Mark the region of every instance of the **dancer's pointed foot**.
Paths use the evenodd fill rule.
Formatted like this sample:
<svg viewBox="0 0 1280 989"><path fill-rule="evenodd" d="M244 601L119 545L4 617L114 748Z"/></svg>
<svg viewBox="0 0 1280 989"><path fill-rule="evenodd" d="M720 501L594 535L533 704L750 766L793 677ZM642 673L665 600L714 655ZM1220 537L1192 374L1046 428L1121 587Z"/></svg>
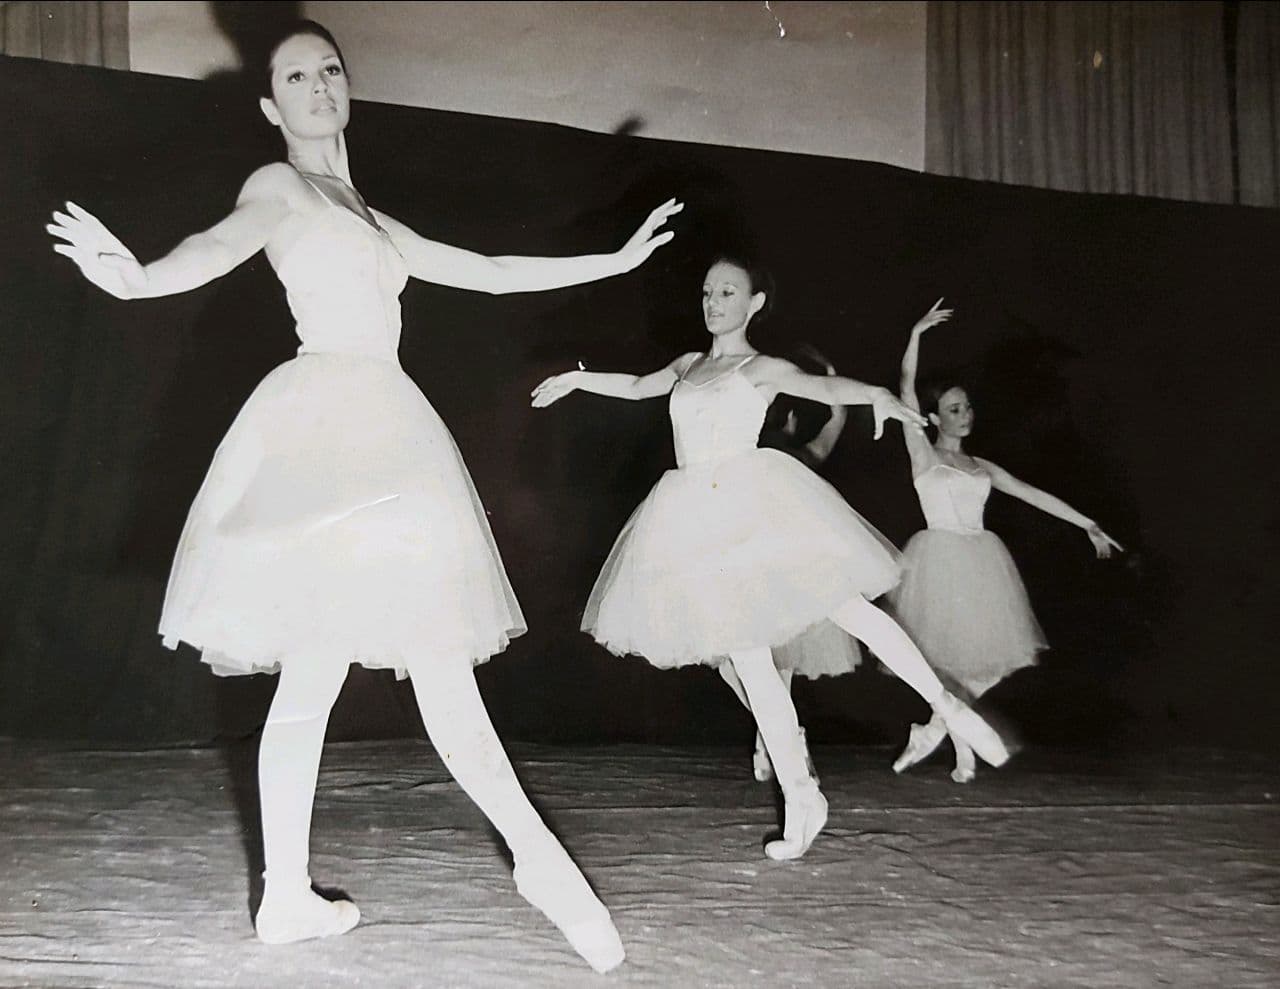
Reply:
<svg viewBox="0 0 1280 989"><path fill-rule="evenodd" d="M826 823L828 815L828 803L813 779L807 779L790 794L786 794L784 834L782 839L766 843L765 852L769 858L778 861L794 860L804 855Z"/></svg>
<svg viewBox="0 0 1280 989"><path fill-rule="evenodd" d="M945 692L933 706L935 711L943 720L949 733L968 745L985 761L994 767L999 767L1009 760L1010 753L1002 739L979 714L949 692Z"/></svg>
<svg viewBox="0 0 1280 989"><path fill-rule="evenodd" d="M263 943L275 945L343 934L355 927L360 919L360 911L351 900L329 901L312 891L309 880L285 884L268 879L255 921L256 934Z"/></svg>
<svg viewBox="0 0 1280 989"><path fill-rule="evenodd" d="M900 774L920 762L933 753L946 735L946 728L940 719L935 719L926 724L911 724L907 745L892 765L893 773Z"/></svg>
<svg viewBox="0 0 1280 989"><path fill-rule="evenodd" d="M517 889L524 898L543 913L558 928L574 949L596 971L603 974L615 968L625 960L625 949L607 910L591 890L585 879L562 848L535 858L518 860L514 872Z"/></svg>

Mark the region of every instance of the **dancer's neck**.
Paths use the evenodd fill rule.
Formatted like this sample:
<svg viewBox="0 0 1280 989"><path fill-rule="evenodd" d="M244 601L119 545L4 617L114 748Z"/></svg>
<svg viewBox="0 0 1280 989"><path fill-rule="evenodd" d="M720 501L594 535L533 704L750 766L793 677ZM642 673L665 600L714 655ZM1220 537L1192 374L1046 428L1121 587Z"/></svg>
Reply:
<svg viewBox="0 0 1280 989"><path fill-rule="evenodd" d="M292 143L288 152L288 162L299 172L308 177L337 180L350 187L351 183L346 150L346 145L342 134L330 139Z"/></svg>
<svg viewBox="0 0 1280 989"><path fill-rule="evenodd" d="M708 354L709 359L714 359L753 356L759 352L746 340L745 332L718 336L714 338Z"/></svg>

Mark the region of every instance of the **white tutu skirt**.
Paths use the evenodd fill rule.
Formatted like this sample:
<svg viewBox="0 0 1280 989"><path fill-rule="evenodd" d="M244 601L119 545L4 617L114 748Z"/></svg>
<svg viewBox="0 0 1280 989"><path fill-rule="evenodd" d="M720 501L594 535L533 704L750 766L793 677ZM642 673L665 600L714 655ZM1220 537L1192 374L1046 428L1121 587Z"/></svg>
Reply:
<svg viewBox="0 0 1280 989"><path fill-rule="evenodd" d="M903 581L888 595L889 610L914 640L929 663L947 685L975 699L1017 669L1032 665L1047 644L1013 559L998 535L985 531L970 534L928 528L915 534L902 552Z"/></svg>
<svg viewBox="0 0 1280 989"><path fill-rule="evenodd" d="M713 464L692 465L666 472L624 526L587 602L582 628L616 655L637 654L661 669L696 664L718 665L733 651L762 647L777 648L775 662L804 676L846 673L859 659L855 643L825 618L857 594L874 599L898 582L897 550L825 481L784 453L759 448Z"/></svg>
<svg viewBox="0 0 1280 989"><path fill-rule="evenodd" d="M420 391L395 363L357 356L307 353L277 368L254 391L222 442L186 521L169 582L159 631L168 647L184 641L202 650L204 659L218 674L270 673L289 663L346 665L352 663L404 671L411 661L480 663L526 629L474 487L450 433Z"/></svg>

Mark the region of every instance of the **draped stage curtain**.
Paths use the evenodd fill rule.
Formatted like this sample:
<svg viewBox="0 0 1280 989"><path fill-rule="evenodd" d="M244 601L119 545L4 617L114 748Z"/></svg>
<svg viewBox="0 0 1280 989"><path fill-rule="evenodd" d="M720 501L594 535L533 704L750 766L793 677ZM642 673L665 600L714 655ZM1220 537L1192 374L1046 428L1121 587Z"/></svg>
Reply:
<svg viewBox="0 0 1280 989"><path fill-rule="evenodd" d="M101 2L0 2L0 54L120 69L129 69L128 3L123 0L101 0Z"/></svg>
<svg viewBox="0 0 1280 989"><path fill-rule="evenodd" d="M1240 202L1248 205L1280 207L1280 7L1273 3L1258 0L1240 4L1236 35L1236 96L1238 109Z"/></svg>
<svg viewBox="0 0 1280 989"><path fill-rule="evenodd" d="M1277 205L1277 188L1277 69L1280 20L1272 4L1204 2L939 2L929 3L927 29L926 170L941 174L1074 191L1131 194L1207 202Z"/></svg>

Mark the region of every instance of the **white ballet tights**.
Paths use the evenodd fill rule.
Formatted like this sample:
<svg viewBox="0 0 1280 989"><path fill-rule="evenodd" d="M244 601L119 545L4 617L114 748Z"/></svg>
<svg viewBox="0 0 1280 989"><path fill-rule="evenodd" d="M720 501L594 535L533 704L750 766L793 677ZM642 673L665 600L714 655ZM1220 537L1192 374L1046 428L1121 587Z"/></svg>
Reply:
<svg viewBox="0 0 1280 989"><path fill-rule="evenodd" d="M547 854L561 846L526 798L484 705L469 662L426 663L409 669L412 685L429 738L451 775L502 835L518 864L522 856Z"/></svg>
<svg viewBox="0 0 1280 989"><path fill-rule="evenodd" d="M932 705L941 697L945 688L909 636L889 615L861 596L857 596L839 607L829 616L830 620L867 645L887 667ZM721 664L719 671L741 702L751 710L752 706L736 672L736 665ZM777 671L784 688L789 692L792 676L792 670Z"/></svg>
<svg viewBox="0 0 1280 989"><path fill-rule="evenodd" d="M911 687L932 707L944 694L944 686L906 632L889 615L861 596L857 596L842 605L829 616L830 620L867 645L885 666Z"/></svg>
<svg viewBox="0 0 1280 989"><path fill-rule="evenodd" d="M750 710L751 706L741 682L736 673L732 662L719 664L718 670L720 674L732 690L743 706ZM778 675L783 685L784 689L790 692L793 670L778 670Z"/></svg>
<svg viewBox="0 0 1280 989"><path fill-rule="evenodd" d="M359 923L359 910L348 900L330 902L313 892L308 872L308 841L315 788L329 711L346 677L346 667L332 667L327 670L298 670L282 673L264 729L259 752L259 786L266 870L263 897L255 920L258 938L271 945L344 933Z"/></svg>
<svg viewBox="0 0 1280 989"><path fill-rule="evenodd" d="M732 652L729 659L745 693L785 799L785 818L782 838L765 843L766 856L776 860L792 860L803 856L827 820L828 806L809 770L803 737L789 691L774 664L770 648L765 647Z"/></svg>
<svg viewBox="0 0 1280 989"><path fill-rule="evenodd" d="M810 780L797 715L786 684L773 662L771 650L767 647L731 652L730 660L746 705L753 714L784 795L791 795L797 786ZM722 676L733 685L733 680L722 671Z"/></svg>
<svg viewBox="0 0 1280 989"><path fill-rule="evenodd" d="M1009 755L1000 737L965 704L946 692L944 686L905 631L887 614L860 595L846 602L828 616L831 621L866 644L890 670L911 687L934 709L934 717L927 728L932 729L930 750L949 732L956 747L958 765L952 777L961 783L972 779L975 765L972 743L979 745L979 754L994 765L1001 765ZM735 662L720 665L720 673L742 702L754 712L767 753L773 758L773 750L762 718L747 687L735 655ZM772 677L789 700L790 671ZM923 750L894 767L898 771L929 754ZM801 735L799 744L803 753L805 744ZM789 706L793 722L795 708Z"/></svg>
<svg viewBox="0 0 1280 989"><path fill-rule="evenodd" d="M292 886L302 882L308 890L309 835L316 784L329 713L346 678L347 668L317 669L286 665L279 676L279 681L262 734L258 763L264 858L269 883Z"/></svg>
<svg viewBox="0 0 1280 989"><path fill-rule="evenodd" d="M623 949L606 909L527 799L485 709L468 660L410 663L409 672L428 736L451 774L497 829L514 854L516 884L521 894L558 926L576 950L598 971L606 971L623 961ZM347 673L345 667L334 671L285 666L264 730L259 759L259 778L267 883L264 904L273 887L303 888L311 895L307 870L311 813L328 715Z"/></svg>

